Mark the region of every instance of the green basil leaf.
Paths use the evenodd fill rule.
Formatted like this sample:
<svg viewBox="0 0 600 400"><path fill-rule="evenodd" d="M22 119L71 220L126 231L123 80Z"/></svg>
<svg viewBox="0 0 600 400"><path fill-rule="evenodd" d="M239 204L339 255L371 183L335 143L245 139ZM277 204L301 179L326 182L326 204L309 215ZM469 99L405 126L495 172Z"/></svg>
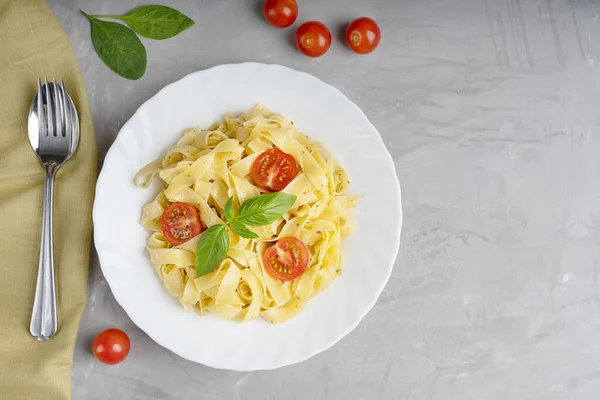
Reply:
<svg viewBox="0 0 600 400"><path fill-rule="evenodd" d="M292 207L296 200L296 196L281 192L275 192L277 193L265 194L253 197L245 201L238 210L238 214L236 220L250 226L262 226L267 225L275 221L288 211Z"/></svg>
<svg viewBox="0 0 600 400"><path fill-rule="evenodd" d="M103 62L115 72L126 79L136 80L143 76L146 69L147 61L146 50L137 35L130 29L118 23L102 21L94 17L82 12L90 20L92 25L91 30L94 47Z"/></svg>
<svg viewBox="0 0 600 400"><path fill-rule="evenodd" d="M225 220L229 223L230 222L234 219L233 200L233 196L229 198L229 199L226 203L224 209Z"/></svg>
<svg viewBox="0 0 600 400"><path fill-rule="evenodd" d="M232 230L237 234L242 237L248 239L257 239L260 237L256 233L250 230L242 223L236 220L233 220L229 225Z"/></svg>
<svg viewBox="0 0 600 400"><path fill-rule="evenodd" d="M196 253L196 258L195 263L197 276L203 276L213 271L225 258L230 245L229 235L225 224L218 224L212 226L202 233L198 242Z"/></svg>
<svg viewBox="0 0 600 400"><path fill-rule="evenodd" d="M170 7L159 5L148 5L137 8L118 18L124 21L136 32L140 35L152 39L161 40L170 38L176 35L194 25L194 21L178 11Z"/></svg>

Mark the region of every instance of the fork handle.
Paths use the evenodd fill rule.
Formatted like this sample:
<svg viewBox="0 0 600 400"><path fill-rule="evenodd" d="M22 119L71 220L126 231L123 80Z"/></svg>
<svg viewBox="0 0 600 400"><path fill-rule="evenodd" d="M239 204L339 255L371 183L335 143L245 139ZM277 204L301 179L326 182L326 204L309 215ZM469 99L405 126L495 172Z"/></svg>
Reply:
<svg viewBox="0 0 600 400"><path fill-rule="evenodd" d="M33 336L40 341L44 341L49 339L55 335L58 325L54 267L53 244L53 196L55 176L60 165L52 162L45 165L46 174L45 183L42 227L41 244L36 289L30 326L30 331Z"/></svg>

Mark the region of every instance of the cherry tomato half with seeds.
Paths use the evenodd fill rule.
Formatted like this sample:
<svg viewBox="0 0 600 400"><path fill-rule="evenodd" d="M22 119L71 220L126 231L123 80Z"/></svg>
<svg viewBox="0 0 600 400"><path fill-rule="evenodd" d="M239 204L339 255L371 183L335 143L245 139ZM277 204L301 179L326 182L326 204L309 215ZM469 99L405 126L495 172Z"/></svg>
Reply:
<svg viewBox="0 0 600 400"><path fill-rule="evenodd" d="M176 202L168 206L163 213L161 220L161 225L163 234L168 242L173 245L181 245L202 232L202 226L198 210L190 204L181 202Z"/></svg>
<svg viewBox="0 0 600 400"><path fill-rule="evenodd" d="M310 21L302 24L298 29L296 33L296 40L299 50L306 55L312 57L319 57L326 53L330 47L332 38L329 30L323 23L316 21Z"/></svg>
<svg viewBox="0 0 600 400"><path fill-rule="evenodd" d="M267 21L272 25L276 27L283 28L290 26L295 22L298 14L298 6L296 0L265 0L263 6L263 13Z"/></svg>
<svg viewBox="0 0 600 400"><path fill-rule="evenodd" d="M276 244L266 249L263 255L263 263L266 271L272 276L277 279L284 281L292 280L304 273L307 267L309 259L309 253L305 244L301 241L293 237L286 237L278 240Z"/></svg>
<svg viewBox="0 0 600 400"><path fill-rule="evenodd" d="M349 47L355 52L359 54L366 54L372 52L378 45L381 39L381 33L378 25L373 19L366 17L361 17L351 22L346 31L346 40Z"/></svg>
<svg viewBox="0 0 600 400"><path fill-rule="evenodd" d="M272 148L260 154L253 163L252 168L252 177L256 184L262 188L273 191L281 191L295 178L297 171L297 167L294 157L276 148Z"/></svg>
<svg viewBox="0 0 600 400"><path fill-rule="evenodd" d="M118 329L109 329L98 334L93 343L93 353L98 360L106 364L113 365L121 362L128 356L130 349L130 341L128 335L124 332Z"/></svg>

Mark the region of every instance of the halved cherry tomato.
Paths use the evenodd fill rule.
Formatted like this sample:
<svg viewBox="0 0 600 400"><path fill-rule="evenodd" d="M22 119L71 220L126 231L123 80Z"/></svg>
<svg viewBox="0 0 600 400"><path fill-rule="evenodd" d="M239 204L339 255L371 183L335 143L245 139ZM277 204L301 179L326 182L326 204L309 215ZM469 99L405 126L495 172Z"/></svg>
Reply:
<svg viewBox="0 0 600 400"><path fill-rule="evenodd" d="M286 237L278 240L276 244L268 248L263 255L263 263L265 268L268 273L279 280L286 281L294 279L304 273L308 264L309 258L308 250L305 244L301 241L293 237Z"/></svg>
<svg viewBox="0 0 600 400"><path fill-rule="evenodd" d="M126 358L130 350L130 341L128 335L119 329L109 329L98 334L93 343L93 352L96 358L103 363L111 365L119 363Z"/></svg>
<svg viewBox="0 0 600 400"><path fill-rule="evenodd" d="M257 185L265 189L273 191L279 191L283 189L295 178L297 171L296 162L292 156L276 148L273 148L260 154L254 162L252 166L252 177Z"/></svg>
<svg viewBox="0 0 600 400"><path fill-rule="evenodd" d="M180 245L198 235L202 232L202 226L198 210L193 206L187 203L177 202L168 206L163 213L161 220L162 231L167 241L173 245Z"/></svg>
<svg viewBox="0 0 600 400"><path fill-rule="evenodd" d="M330 47L332 38L329 30L323 23L316 21L310 21L302 24L298 29L296 33L296 40L299 50L306 55L312 57L319 57L326 53Z"/></svg>
<svg viewBox="0 0 600 400"><path fill-rule="evenodd" d="M348 27L346 33L346 40L349 47L355 52L359 54L366 54L372 52L379 44L381 37L381 33L378 25L373 19L366 17L361 17L351 22Z"/></svg>
<svg viewBox="0 0 600 400"><path fill-rule="evenodd" d="M294 23L298 14L298 6L296 0L265 0L263 7L263 14L269 23L274 26L282 28L288 27Z"/></svg>

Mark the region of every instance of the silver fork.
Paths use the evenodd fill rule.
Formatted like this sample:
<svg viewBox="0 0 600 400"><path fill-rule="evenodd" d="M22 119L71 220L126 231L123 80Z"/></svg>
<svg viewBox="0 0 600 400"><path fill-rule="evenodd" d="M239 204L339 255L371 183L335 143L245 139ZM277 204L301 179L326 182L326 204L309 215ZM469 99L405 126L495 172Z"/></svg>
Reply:
<svg viewBox="0 0 600 400"><path fill-rule="evenodd" d="M28 133L30 144L44 166L46 175L44 197L41 243L36 289L30 327L30 333L40 341L48 340L55 335L58 325L54 267L53 244L53 193L55 176L60 167L71 158L76 149L79 137L79 129L76 110L64 86L64 81L58 84L54 81L50 82L44 80L43 86L38 78L38 90L30 108L28 124Z"/></svg>

